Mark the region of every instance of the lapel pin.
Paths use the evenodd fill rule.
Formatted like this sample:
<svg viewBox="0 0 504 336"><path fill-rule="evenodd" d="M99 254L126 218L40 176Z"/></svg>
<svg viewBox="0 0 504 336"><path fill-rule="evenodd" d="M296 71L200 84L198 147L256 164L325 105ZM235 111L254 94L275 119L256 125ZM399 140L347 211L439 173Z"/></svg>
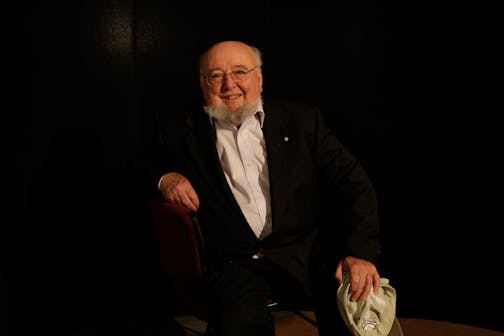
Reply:
<svg viewBox="0 0 504 336"><path fill-rule="evenodd" d="M288 142L289 141L289 137L287 136L285 136L284 139L285 142Z"/></svg>

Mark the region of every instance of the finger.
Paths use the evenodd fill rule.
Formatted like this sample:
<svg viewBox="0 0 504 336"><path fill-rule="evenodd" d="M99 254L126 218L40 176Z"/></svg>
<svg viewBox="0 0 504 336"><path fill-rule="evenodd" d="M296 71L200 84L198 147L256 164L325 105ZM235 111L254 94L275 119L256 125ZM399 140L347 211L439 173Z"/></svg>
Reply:
<svg viewBox="0 0 504 336"><path fill-rule="evenodd" d="M184 188L180 188L179 192L180 198L181 203L188 208L193 211L197 211L199 207L199 199L194 189L191 184L187 181L187 183Z"/></svg>
<svg viewBox="0 0 504 336"><path fill-rule="evenodd" d="M373 287L373 278L370 274L368 277L367 275L367 280L365 283L364 288L360 297L361 300L365 301L368 297L370 292Z"/></svg>
<svg viewBox="0 0 504 336"><path fill-rule="evenodd" d="M170 185L169 184L165 184L163 189L161 191L165 199L170 202L175 203L179 200L179 197L177 195L177 190Z"/></svg>
<svg viewBox="0 0 504 336"><path fill-rule="evenodd" d="M199 199L196 192L194 190L191 185L191 187L186 192L189 199L190 199L194 206L194 209L192 210L196 211L199 207L200 203L199 204Z"/></svg>
<svg viewBox="0 0 504 336"><path fill-rule="evenodd" d="M182 205L193 211L197 211L198 207L188 194L187 192L182 194L180 200Z"/></svg>
<svg viewBox="0 0 504 336"><path fill-rule="evenodd" d="M362 293L362 289L360 288L355 291L353 291L350 299L355 302L356 301L360 298Z"/></svg>
<svg viewBox="0 0 504 336"><path fill-rule="evenodd" d="M169 202L179 204L179 199L175 194L171 193L167 198L167 199Z"/></svg>
<svg viewBox="0 0 504 336"><path fill-rule="evenodd" d="M169 192L165 190L164 189L162 193L164 198L165 199L169 202L174 203L175 201L174 194L171 192Z"/></svg>
<svg viewBox="0 0 504 336"><path fill-rule="evenodd" d="M380 275L376 273L373 276L373 290L375 294L377 294L379 290L380 284Z"/></svg>
<svg viewBox="0 0 504 336"><path fill-rule="evenodd" d="M342 271L337 269L334 275L336 280L337 280L338 284L341 284L343 281L343 275Z"/></svg>
<svg viewBox="0 0 504 336"><path fill-rule="evenodd" d="M350 301L357 301L360 297L363 291L364 285L364 284L360 277L356 275L355 275L351 277L351 283L350 290L352 294L350 299L352 300Z"/></svg>

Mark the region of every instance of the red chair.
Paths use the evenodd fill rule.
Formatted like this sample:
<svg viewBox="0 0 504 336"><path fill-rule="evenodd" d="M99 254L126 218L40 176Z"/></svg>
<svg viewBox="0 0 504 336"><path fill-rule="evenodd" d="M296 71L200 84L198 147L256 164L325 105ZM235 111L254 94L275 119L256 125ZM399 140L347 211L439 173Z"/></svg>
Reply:
<svg viewBox="0 0 504 336"><path fill-rule="evenodd" d="M203 262L204 250L204 246L199 225L196 214L183 206L172 203L162 200L156 200L151 203L151 207L154 223L156 227L158 251L162 267L169 277L170 283L181 303L187 307L196 317L207 322L208 314L205 302L206 296L201 284L201 279L204 269Z"/></svg>

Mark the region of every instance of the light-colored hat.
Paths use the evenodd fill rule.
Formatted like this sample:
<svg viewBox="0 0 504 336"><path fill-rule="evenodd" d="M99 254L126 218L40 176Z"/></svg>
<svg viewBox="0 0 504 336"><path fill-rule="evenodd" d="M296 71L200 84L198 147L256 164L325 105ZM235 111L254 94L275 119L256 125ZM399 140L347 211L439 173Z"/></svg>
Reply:
<svg viewBox="0 0 504 336"><path fill-rule="evenodd" d="M350 300L351 295L349 291L350 287L350 279L348 273L343 273L343 281L338 288L337 295L338 308L347 326L355 336L403 336L401 328L396 318L396 291L389 283L387 278L381 278L379 291L376 295L372 289L366 301L359 300L355 301Z"/></svg>

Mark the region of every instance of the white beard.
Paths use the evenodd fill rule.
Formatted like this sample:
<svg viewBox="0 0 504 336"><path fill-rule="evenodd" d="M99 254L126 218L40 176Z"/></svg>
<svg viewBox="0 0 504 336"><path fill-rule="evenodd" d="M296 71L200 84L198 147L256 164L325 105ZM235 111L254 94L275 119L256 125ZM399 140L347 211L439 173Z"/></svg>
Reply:
<svg viewBox="0 0 504 336"><path fill-rule="evenodd" d="M257 112L261 101L262 103L262 98L259 98L256 103L252 104L245 102L239 109L234 112L229 111L229 109L224 105L214 106L206 105L203 107L206 113L211 117L217 120L232 124L232 125L237 126L241 125L248 117Z"/></svg>

